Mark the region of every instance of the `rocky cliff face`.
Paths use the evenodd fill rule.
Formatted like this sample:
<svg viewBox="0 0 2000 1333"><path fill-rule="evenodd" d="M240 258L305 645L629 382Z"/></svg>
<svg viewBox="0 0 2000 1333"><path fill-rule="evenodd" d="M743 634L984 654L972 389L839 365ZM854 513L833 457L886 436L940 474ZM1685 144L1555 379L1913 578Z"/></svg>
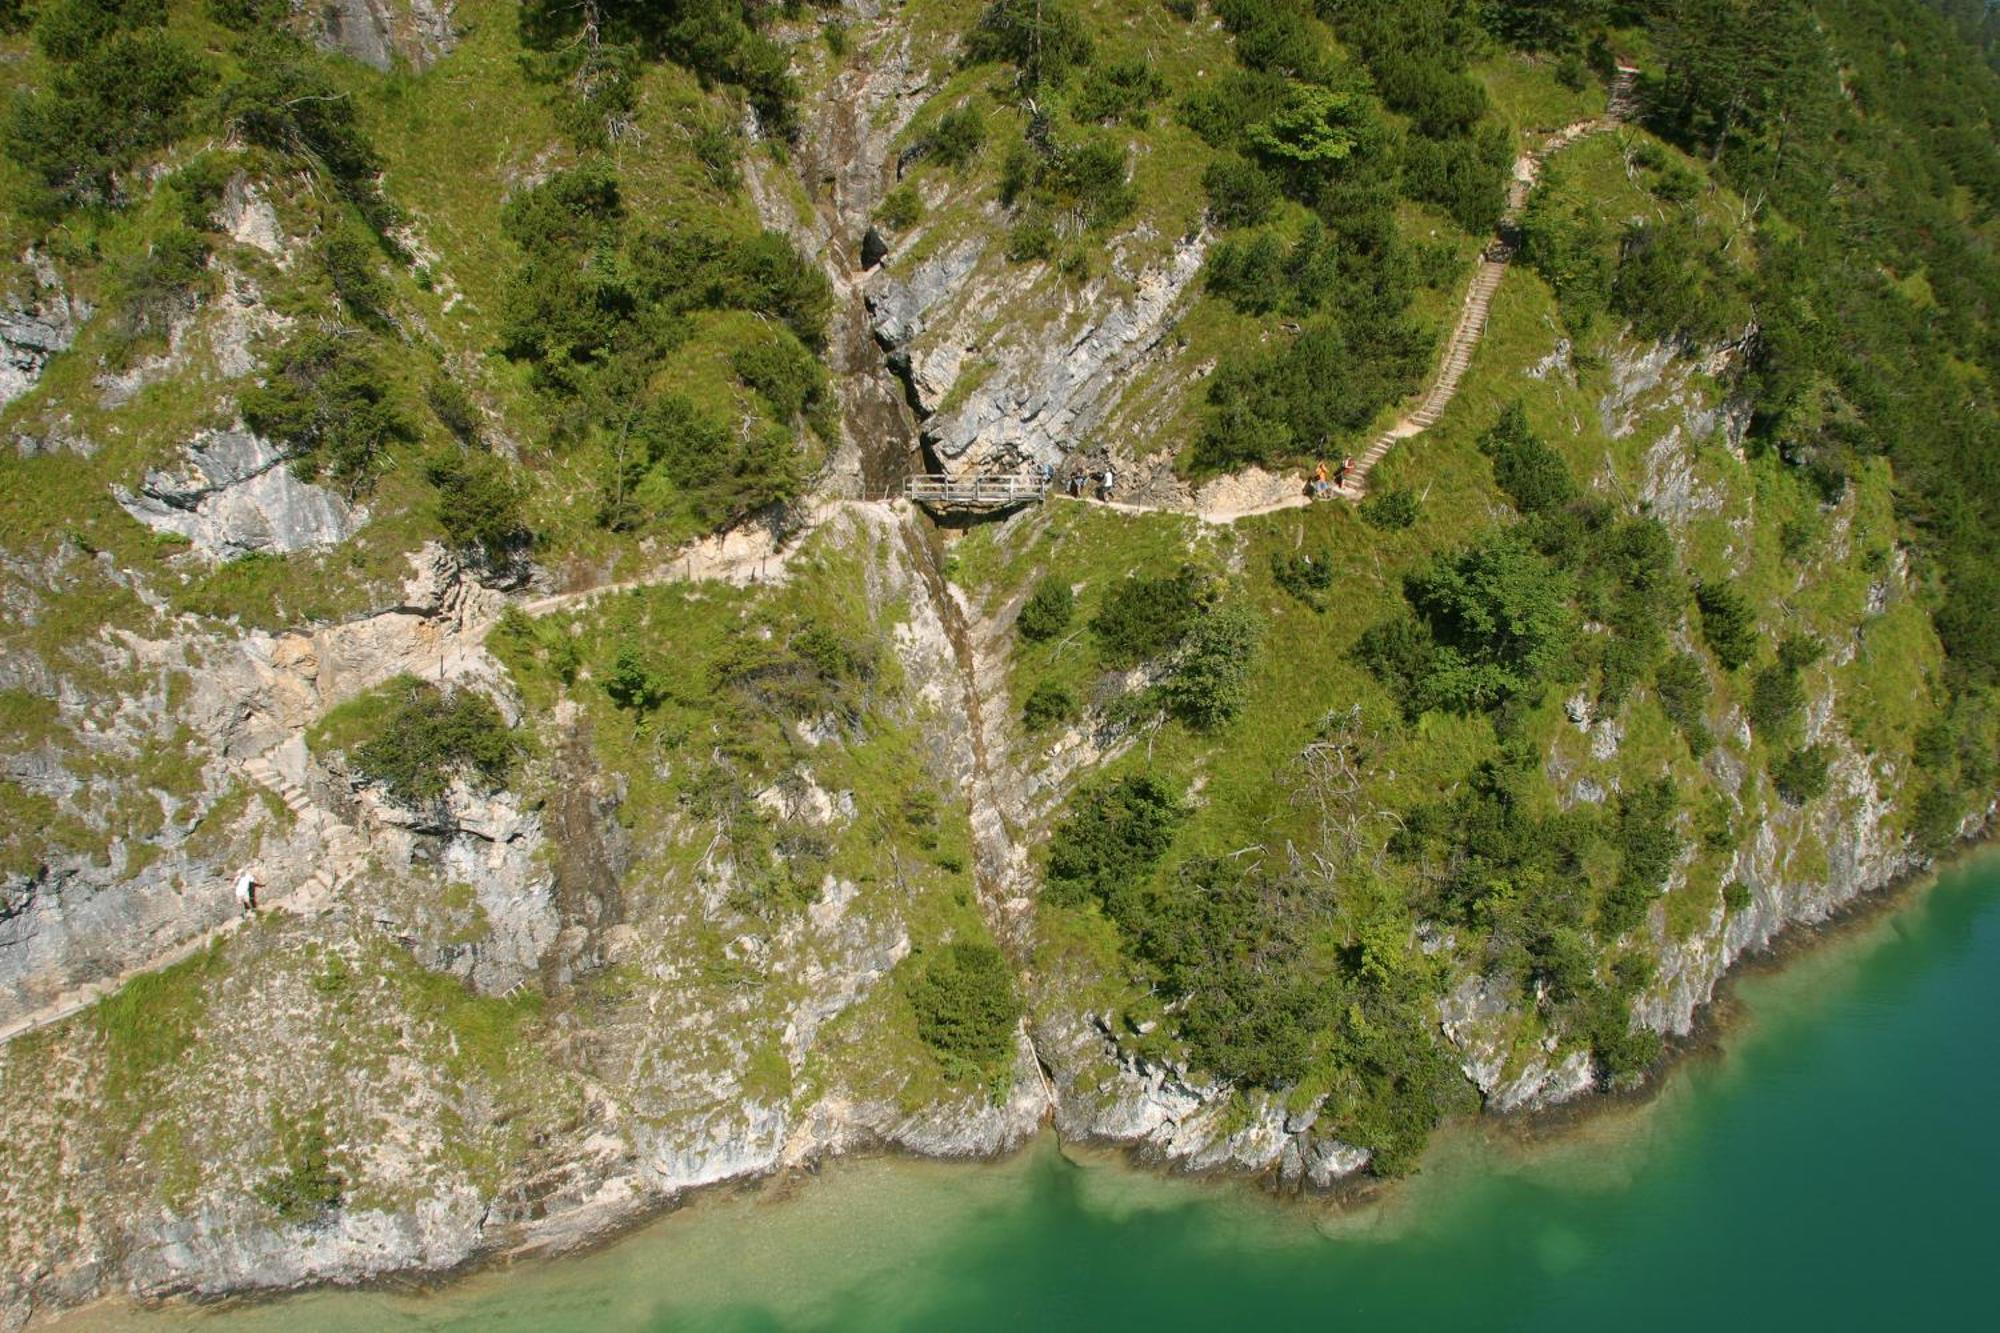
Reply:
<svg viewBox="0 0 2000 1333"><path fill-rule="evenodd" d="M0 406L19 397L35 384L50 357L71 347L79 324L91 314L89 307L70 298L58 270L40 252L31 251L22 259L26 274L23 290L15 290L0 306Z"/></svg>
<svg viewBox="0 0 2000 1333"><path fill-rule="evenodd" d="M1025 746L1007 660L1024 586L982 600L953 575L954 552L916 512L878 502L921 457L956 472L1063 463L1096 446L1143 454L1176 396L1201 378L1171 337L1207 254L1208 235L1127 234L1087 280L1005 260L994 207L939 194L924 227L864 253L873 212L896 178L898 141L948 71L948 57L870 1L851 5L853 54L826 75L789 157L753 155L748 185L762 219L820 258L838 300L828 354L842 404L842 449L814 497L778 519L702 543L597 596L496 591L434 542L412 553L409 578L361 615L272 633L174 613L154 587L125 588L149 619L94 635L80 661L0 656L0 687L66 724L4 756L4 779L56 810L80 810L102 847L0 871L0 1028L168 955L186 960L125 992L152 1025L136 1038L116 1002L0 1047L1 1327L108 1292L218 1295L445 1270L484 1255L576 1245L705 1187L874 1149L968 1158L1010 1152L1045 1125L1176 1170L1242 1172L1321 1188L1367 1167L1370 1153L1333 1135L1321 1100L1242 1094L1173 1058L1140 1054L1084 976L1035 971L1036 847L1077 787L1146 739L1098 712L1054 741ZM880 734L833 715L785 724L783 773L747 794L758 817L831 855L775 854L815 870L803 902L775 912L755 900L760 863L693 802L663 808L662 780L724 744L714 736L608 751L580 686L545 709L490 644L510 608L577 642L615 623L686 671L655 595L703 607L747 646L770 640L769 602L791 581L837 566L846 582L816 591L886 646ZM1682 1034L1736 959L1919 866L1895 803L1903 775L1856 734L1858 630L1812 678L1805 737L1833 753L1831 797L1807 812L1777 802L1750 763L1740 711L1705 769L1747 834L1725 873L1749 900L1684 919L1657 904L1636 937L1658 958L1633 1023ZM1705 366L1674 347L1619 345L1605 394L1583 395L1573 350L1550 329L1526 375L1576 389L1575 417L1644 452L1643 500L1683 544L1742 541L1748 525L1713 462L1740 444L1748 405L1718 399ZM117 498L126 513L211 560L351 547L368 514L293 473L271 443L235 427L192 435L172 464L136 467ZM306 737L330 710L399 675L478 689L538 742L518 791L463 784L421 809L392 801ZM912 1043L897 971L952 930L937 921L977 921L1007 952L1031 1004L1005 1078L985 1087L947 1077ZM1468 969L1446 988L1437 1023L1495 1113L1552 1105L1597 1087L1591 1056L1529 1023L1534 997ZM449 5L358 0L299 13L324 43L377 67L438 58L453 42ZM0 311L0 403L29 389L90 313L31 255L35 282ZM1580 696L1545 765L1561 803L1606 802L1627 731ZM233 179L217 213L227 235L281 267L295 248L259 187ZM28 624L50 609L25 589L123 577L102 557L70 545L42 567L10 571L8 616ZM920 867L915 832L881 822L917 790L939 792L968 855L962 884L949 847ZM278 1210L313 1115L341 1176L337 1206ZM1253 469L1214 483L1242 509L1297 491L1297 482ZM1899 555L1870 584L1870 614L1888 614L1915 596ZM246 866L264 879L265 922L238 928L229 883ZM1147 551L1160 564L1210 541L1240 574L1246 549L1223 528ZM893 870L838 862L843 837L894 847ZM109 408L188 369L169 355L153 380L101 385ZM219 361L224 378L249 371L246 332ZM1179 388L1131 401L1140 374ZM1070 540L1017 519L1023 540ZM68 448L54 431L22 450ZM1596 489L1621 495L1609 460Z"/></svg>
<svg viewBox="0 0 2000 1333"><path fill-rule="evenodd" d="M157 532L179 534L205 555L223 559L260 552L278 554L336 545L352 534L364 517L338 494L298 478L283 452L247 430L234 429L208 433L190 443L184 468L150 473L136 494L126 493L118 497L128 513Z"/></svg>

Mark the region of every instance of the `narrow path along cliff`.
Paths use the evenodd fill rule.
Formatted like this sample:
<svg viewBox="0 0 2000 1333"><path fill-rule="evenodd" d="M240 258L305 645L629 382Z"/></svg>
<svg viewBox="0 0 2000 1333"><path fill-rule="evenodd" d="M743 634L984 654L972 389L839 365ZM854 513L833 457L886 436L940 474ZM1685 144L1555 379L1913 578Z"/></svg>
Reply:
<svg viewBox="0 0 2000 1333"><path fill-rule="evenodd" d="M843 276L842 375L862 385L846 396L847 430L858 451L825 479L830 489L852 474L862 495L885 491L914 456L914 434L902 404L883 386L892 382L865 330L867 318L849 256L830 242L866 220L880 192L890 136L881 126L861 127L850 116L827 127L815 147L833 157L856 153L867 160L839 177L841 188L821 204L810 240L835 258ZM1519 219L1548 159L1587 137L1618 128L1631 113L1636 69L1620 65L1603 115L1568 125L1516 160L1501 227L1479 261L1434 374L1419 400L1360 453L1341 493L1349 501L1364 497L1370 472L1396 444L1417 437L1436 424L1454 397L1484 334L1493 297L1514 256ZM891 508L896 502L822 497L806 500L780 523L761 517L689 544L653 570L628 579L565 592L495 599L491 614L468 616L449 633L459 654L478 655L485 636L506 608L537 616L580 608L618 593L676 582L720 581L743 586L783 579L788 558L805 538L843 507ZM309 915L327 908L338 882L366 860L366 836L321 808L275 762L277 748L239 758L244 775L319 827L330 855L297 889L270 897L272 912ZM1178 512L1218 525L1311 504L1302 472L1273 473L1254 467L1207 482L1186 505L1109 501L1105 508L1126 513ZM68 1019L139 976L173 965L241 929L249 918L238 917L170 943L144 962L69 990L0 1028L0 1044ZM1004 841L1004 822L989 798L982 810L983 753L971 792L976 826ZM863 61L851 77L868 89L877 80L897 96L905 65L888 58L880 68ZM948 586L932 588L947 623L964 621ZM979 669L968 648L961 665L971 682ZM968 712L977 710L977 683L968 685ZM765 203L774 216L783 206L773 198ZM989 844L989 862L1004 855Z"/></svg>

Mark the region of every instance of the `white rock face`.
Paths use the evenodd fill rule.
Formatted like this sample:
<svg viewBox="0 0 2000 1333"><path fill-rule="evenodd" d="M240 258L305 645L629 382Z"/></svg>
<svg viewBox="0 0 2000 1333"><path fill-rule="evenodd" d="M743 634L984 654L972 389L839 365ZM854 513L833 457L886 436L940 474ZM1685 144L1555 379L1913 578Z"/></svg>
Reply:
<svg viewBox="0 0 2000 1333"><path fill-rule="evenodd" d="M458 35L452 21L453 0L326 0L322 3L294 0L294 11L305 16L308 28L320 50L341 52L377 70L388 71L399 54L417 71L427 68L455 48Z"/></svg>
<svg viewBox="0 0 2000 1333"><path fill-rule="evenodd" d="M299 479L288 466L288 457L270 442L240 428L207 433L190 443L186 465L179 470L149 473L137 494L120 491L117 499L126 510L155 531L178 533L211 558L227 559L255 552L284 553L338 544L357 530L362 515L334 492Z"/></svg>
<svg viewBox="0 0 2000 1333"><path fill-rule="evenodd" d="M33 276L33 290L0 304L0 407L32 389L50 358L72 346L78 327L92 312L87 304L71 299L53 265L33 250L25 258Z"/></svg>
<svg viewBox="0 0 2000 1333"><path fill-rule="evenodd" d="M1205 259L1208 237L1203 233L1176 243L1164 262L1130 275L1131 296L1111 301L1097 286L1071 298L1034 290L1047 271L1039 264L990 273L994 259L983 240L961 242L900 278L883 271L870 280L868 298L876 332L925 414L922 436L945 465L964 471L1006 469L1032 461L1058 465L1113 410L1133 368L1158 345ZM1019 313L993 326L997 310ZM1063 309L1051 312L1046 305L1060 298ZM1052 313L1057 327L1040 327Z"/></svg>

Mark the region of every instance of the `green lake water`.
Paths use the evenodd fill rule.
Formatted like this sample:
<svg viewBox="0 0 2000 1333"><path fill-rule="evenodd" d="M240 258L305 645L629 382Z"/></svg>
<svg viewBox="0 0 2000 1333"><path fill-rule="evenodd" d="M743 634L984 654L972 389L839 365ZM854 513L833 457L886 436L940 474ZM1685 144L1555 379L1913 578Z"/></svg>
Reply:
<svg viewBox="0 0 2000 1333"><path fill-rule="evenodd" d="M880 1161L835 1165L811 1181L702 1200L598 1252L482 1273L433 1294L327 1293L229 1311L92 1312L62 1326L134 1333L353 1333L405 1330L520 1331L998 1329L1434 1329L1947 1328L2000 1326L2000 1125L2000 855L1963 865L1902 908L1736 988L1742 1012L1716 1054L1684 1063L1653 1102L1610 1112L1530 1146L1513 1134L1473 1127L1446 1135L1419 1176L1361 1208L1274 1199L1242 1184L1165 1179L1045 1142L1008 1163L972 1165Z"/></svg>

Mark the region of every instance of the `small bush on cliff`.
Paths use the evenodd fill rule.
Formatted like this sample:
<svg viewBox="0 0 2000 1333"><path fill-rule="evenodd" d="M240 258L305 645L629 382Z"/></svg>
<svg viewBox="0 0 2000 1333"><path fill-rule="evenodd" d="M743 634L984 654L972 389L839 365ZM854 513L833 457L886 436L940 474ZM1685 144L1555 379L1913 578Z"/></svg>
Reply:
<svg viewBox="0 0 2000 1333"><path fill-rule="evenodd" d="M1022 1011L1010 967L999 950L988 942L959 940L931 952L908 987L908 998L915 1015L919 1036L953 1073L977 1073L991 1079L1004 1075L1014 1047L1014 1032Z"/></svg>
<svg viewBox="0 0 2000 1333"><path fill-rule="evenodd" d="M1171 577L1151 579L1137 578L1123 581L1107 595L1090 625L1105 663L1116 668L1130 668L1162 655L1176 647L1205 606L1206 581L1199 572L1187 567Z"/></svg>
<svg viewBox="0 0 2000 1333"><path fill-rule="evenodd" d="M1830 755L1825 745L1811 744L1791 751L1771 767L1771 775L1781 797L1791 805L1804 805L1825 795L1830 787L1829 764Z"/></svg>
<svg viewBox="0 0 2000 1333"><path fill-rule="evenodd" d="M351 752L357 771L368 781L380 784L393 799L410 806L441 798L457 776L476 777L496 788L505 784L522 749L491 701L475 691L460 689L447 694L430 684L405 675L385 685L374 698L364 697L345 708L372 721L369 737ZM326 724L336 728L342 720L330 714Z"/></svg>
<svg viewBox="0 0 2000 1333"><path fill-rule="evenodd" d="M1175 792L1150 776L1137 775L1087 788L1073 799L1070 810L1050 839L1045 897L1062 906L1100 905L1115 919L1129 917L1136 926L1139 913L1138 892L1171 844L1185 813Z"/></svg>
<svg viewBox="0 0 2000 1333"><path fill-rule="evenodd" d="M496 569L510 564L517 552L531 537L523 518L523 491L505 462L491 455L451 451L432 459L425 468L426 478L436 490L435 512L449 542L462 552L475 553Z"/></svg>
<svg viewBox="0 0 2000 1333"><path fill-rule="evenodd" d="M256 1194L286 1224L307 1225L323 1221L343 1204L345 1181L331 1166L331 1144L326 1130L324 1112L316 1111L296 1121L280 1114L274 1115L274 1126L279 1138L282 1157L281 1169L256 1186Z"/></svg>
<svg viewBox="0 0 2000 1333"><path fill-rule="evenodd" d="M392 444L415 436L411 422L385 389L386 376L358 335L312 331L294 335L265 362L263 382L240 396L241 413L251 429L292 453L294 470L307 478L325 477L354 495L368 486Z"/></svg>
<svg viewBox="0 0 2000 1333"><path fill-rule="evenodd" d="M1361 518L1371 526L1384 531L1404 530L1414 526L1421 513L1421 503L1416 493L1406 488L1388 487L1371 493L1362 503L1359 510Z"/></svg>
<svg viewBox="0 0 2000 1333"><path fill-rule="evenodd" d="M1040 732L1058 724L1073 720L1079 713L1078 699L1068 687L1052 682L1042 682L1031 691L1024 703L1022 715L1023 726L1030 733Z"/></svg>
<svg viewBox="0 0 2000 1333"><path fill-rule="evenodd" d="M1682 652L1667 658L1658 668L1655 681L1656 694L1663 710L1682 732L1696 758L1704 755L1714 744L1703 714L1709 691L1709 682L1699 660L1693 654Z"/></svg>
<svg viewBox="0 0 2000 1333"><path fill-rule="evenodd" d="M1704 581L1697 586L1695 594L1704 638L1720 663L1730 671L1746 665L1755 652L1757 641L1755 612L1741 593L1728 585Z"/></svg>
<svg viewBox="0 0 2000 1333"><path fill-rule="evenodd" d="M1021 636L1034 642L1044 642L1054 638L1068 628L1074 616L1074 597L1069 584L1054 578L1048 578L1041 581L1023 606L1016 623Z"/></svg>

